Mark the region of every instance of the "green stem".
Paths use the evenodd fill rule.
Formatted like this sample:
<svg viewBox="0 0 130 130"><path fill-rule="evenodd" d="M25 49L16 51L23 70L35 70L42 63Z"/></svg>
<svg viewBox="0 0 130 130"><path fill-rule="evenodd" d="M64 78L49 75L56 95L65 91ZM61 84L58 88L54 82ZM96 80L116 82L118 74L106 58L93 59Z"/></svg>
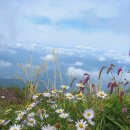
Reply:
<svg viewBox="0 0 130 130"><path fill-rule="evenodd" d="M110 118L110 117L106 115L107 118L112 122L121 128L122 128L120 124L119 124L115 121Z"/></svg>

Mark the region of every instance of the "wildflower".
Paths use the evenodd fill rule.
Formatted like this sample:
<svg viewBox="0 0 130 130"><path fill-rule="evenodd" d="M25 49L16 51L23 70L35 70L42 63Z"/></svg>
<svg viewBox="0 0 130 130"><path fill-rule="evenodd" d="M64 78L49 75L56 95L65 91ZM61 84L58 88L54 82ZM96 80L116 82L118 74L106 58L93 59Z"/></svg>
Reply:
<svg viewBox="0 0 130 130"><path fill-rule="evenodd" d="M77 94L76 96L78 100L82 100L84 97L85 96L81 93Z"/></svg>
<svg viewBox="0 0 130 130"><path fill-rule="evenodd" d="M114 93L113 92L113 88L115 87L118 87L118 84L115 82L110 82L107 87L110 88L110 94Z"/></svg>
<svg viewBox="0 0 130 130"><path fill-rule="evenodd" d="M60 87L63 88L65 90L71 88L69 86L63 85Z"/></svg>
<svg viewBox="0 0 130 130"><path fill-rule="evenodd" d="M55 96L57 92L57 90L52 90L51 92L53 96Z"/></svg>
<svg viewBox="0 0 130 130"><path fill-rule="evenodd" d="M51 106L52 109L56 109L57 108L57 104L55 104Z"/></svg>
<svg viewBox="0 0 130 130"><path fill-rule="evenodd" d="M73 122L73 119L69 118L66 120L70 123Z"/></svg>
<svg viewBox="0 0 130 130"><path fill-rule="evenodd" d="M1 96L1 99L5 99L5 96Z"/></svg>
<svg viewBox="0 0 130 130"><path fill-rule="evenodd" d="M9 130L21 130L22 129L20 125L13 124L15 125L11 126Z"/></svg>
<svg viewBox="0 0 130 130"><path fill-rule="evenodd" d="M54 104L57 102L51 100L47 100L47 103Z"/></svg>
<svg viewBox="0 0 130 130"><path fill-rule="evenodd" d="M37 105L37 102L33 102L35 103L31 103L31 104L27 106L27 111L31 110L33 108Z"/></svg>
<svg viewBox="0 0 130 130"><path fill-rule="evenodd" d="M79 84L76 84L77 87L86 87L81 83L77 83Z"/></svg>
<svg viewBox="0 0 130 130"><path fill-rule="evenodd" d="M118 74L119 76L120 72L122 72L122 68L119 68L118 70Z"/></svg>
<svg viewBox="0 0 130 130"><path fill-rule="evenodd" d="M92 109L89 109L85 110L85 111L83 115L85 118L86 119L92 120L90 119L94 118L94 111Z"/></svg>
<svg viewBox="0 0 130 130"><path fill-rule="evenodd" d="M64 118L64 119L68 117L70 115L67 113L61 113L59 116L59 117Z"/></svg>
<svg viewBox="0 0 130 130"><path fill-rule="evenodd" d="M51 97L51 94L49 92L44 92L46 93L42 93L44 97L49 97L47 98Z"/></svg>
<svg viewBox="0 0 130 130"><path fill-rule="evenodd" d="M80 91L83 92L85 87L85 84L84 86L81 80L80 83L76 84L77 87L80 87Z"/></svg>
<svg viewBox="0 0 130 130"><path fill-rule="evenodd" d="M55 128L60 129L62 127L60 123L56 123L55 126Z"/></svg>
<svg viewBox="0 0 130 130"><path fill-rule="evenodd" d="M103 71L103 70L107 67L103 66L100 71L99 74L98 78L100 79L101 77L101 75Z"/></svg>
<svg viewBox="0 0 130 130"><path fill-rule="evenodd" d="M35 103L31 103L30 106L31 108L32 106L32 108L36 106L38 102L33 102Z"/></svg>
<svg viewBox="0 0 130 130"><path fill-rule="evenodd" d="M66 99L72 100L74 97L71 93L66 93L68 94L65 94Z"/></svg>
<svg viewBox="0 0 130 130"><path fill-rule="evenodd" d="M53 126L50 126L50 124L46 125L48 126L43 126L41 130L55 130L57 129Z"/></svg>
<svg viewBox="0 0 130 130"><path fill-rule="evenodd" d="M125 113L127 113L127 108L125 106L123 109L122 107L122 112Z"/></svg>
<svg viewBox="0 0 130 130"><path fill-rule="evenodd" d="M0 125L4 123L5 121L6 120L0 119Z"/></svg>
<svg viewBox="0 0 130 130"><path fill-rule="evenodd" d="M63 90L60 90L57 92L62 93L63 93Z"/></svg>
<svg viewBox="0 0 130 130"><path fill-rule="evenodd" d="M35 100L40 96L37 95L33 95L32 99Z"/></svg>
<svg viewBox="0 0 130 130"><path fill-rule="evenodd" d="M87 120L89 124L93 126L94 125L96 124L91 120L89 119Z"/></svg>
<svg viewBox="0 0 130 130"><path fill-rule="evenodd" d="M97 92L96 96L97 94L97 97L105 98L107 95L104 91L98 91L100 92Z"/></svg>
<svg viewBox="0 0 130 130"><path fill-rule="evenodd" d="M33 112L29 113L31 114L28 114L28 118L34 118L35 115L37 115Z"/></svg>
<svg viewBox="0 0 130 130"><path fill-rule="evenodd" d="M44 116L45 118L49 117L49 115L45 113Z"/></svg>
<svg viewBox="0 0 130 130"><path fill-rule="evenodd" d="M39 116L42 121L43 119L43 115L42 112Z"/></svg>
<svg viewBox="0 0 130 130"><path fill-rule="evenodd" d="M33 127L36 125L36 120L34 118L30 118L29 120L28 118L28 122L27 125Z"/></svg>
<svg viewBox="0 0 130 130"><path fill-rule="evenodd" d="M25 114L25 112L21 112L17 114L19 115L17 116L16 120L20 121L23 117Z"/></svg>
<svg viewBox="0 0 130 130"><path fill-rule="evenodd" d="M68 128L70 129L74 129L74 124L68 124Z"/></svg>
<svg viewBox="0 0 130 130"><path fill-rule="evenodd" d="M61 114L62 113L65 111L62 109L57 109L56 112L57 113Z"/></svg>
<svg viewBox="0 0 130 130"><path fill-rule="evenodd" d="M90 75L86 73L85 72L83 79L84 77L83 85L87 84L90 78Z"/></svg>
<svg viewBox="0 0 130 130"><path fill-rule="evenodd" d="M81 120L75 123L77 124L75 125L77 128L77 130L85 130L86 126L87 126L87 122L85 121L82 120L84 119Z"/></svg>

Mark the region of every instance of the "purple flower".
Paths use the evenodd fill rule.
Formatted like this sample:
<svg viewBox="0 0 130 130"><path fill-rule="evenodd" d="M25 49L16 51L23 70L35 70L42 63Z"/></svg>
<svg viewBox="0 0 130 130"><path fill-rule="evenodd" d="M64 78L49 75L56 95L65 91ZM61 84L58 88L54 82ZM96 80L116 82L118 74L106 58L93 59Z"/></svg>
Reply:
<svg viewBox="0 0 130 130"><path fill-rule="evenodd" d="M123 107L122 110L123 113L127 113L127 108L125 107Z"/></svg>
<svg viewBox="0 0 130 130"><path fill-rule="evenodd" d="M122 68L119 68L118 70L118 74L119 76L120 72L122 72Z"/></svg>
<svg viewBox="0 0 130 130"><path fill-rule="evenodd" d="M90 79L90 75L86 73L85 73L83 78L84 82L83 80L83 85L87 84L89 79Z"/></svg>

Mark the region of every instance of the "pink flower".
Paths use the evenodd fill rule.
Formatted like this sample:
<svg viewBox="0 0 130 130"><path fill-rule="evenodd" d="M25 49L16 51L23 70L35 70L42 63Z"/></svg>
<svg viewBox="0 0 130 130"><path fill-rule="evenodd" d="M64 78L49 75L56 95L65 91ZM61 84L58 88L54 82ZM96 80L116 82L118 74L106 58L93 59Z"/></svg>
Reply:
<svg viewBox="0 0 130 130"><path fill-rule="evenodd" d="M125 107L123 107L122 110L123 113L127 113L127 108Z"/></svg>
<svg viewBox="0 0 130 130"><path fill-rule="evenodd" d="M119 76L120 72L122 72L122 68L119 68L118 70L118 74Z"/></svg>

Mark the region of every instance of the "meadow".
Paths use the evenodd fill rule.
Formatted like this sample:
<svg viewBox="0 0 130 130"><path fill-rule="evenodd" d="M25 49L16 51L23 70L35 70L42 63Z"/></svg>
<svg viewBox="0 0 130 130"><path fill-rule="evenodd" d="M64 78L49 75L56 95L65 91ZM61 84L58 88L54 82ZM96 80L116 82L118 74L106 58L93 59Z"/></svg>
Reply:
<svg viewBox="0 0 130 130"><path fill-rule="evenodd" d="M39 68L34 71L31 70L31 79L29 76L30 72L26 71L28 70L19 64L20 69L24 72L25 76L28 81L24 80L24 78L20 78L27 84L22 90L16 87L6 88L9 93L13 90L12 95L15 95L11 98L8 98L8 95L0 95L0 130L130 130L130 85L127 76L124 80L123 76L124 72L122 68L117 68L117 72L113 73L116 66L112 64L107 67L103 66L99 72L99 75L97 84L90 83L90 78L93 78L89 74L85 73L82 79L75 84L74 85L75 78L73 78L70 85L62 85L62 76L60 72L60 67L55 67L55 63L58 63L57 57L53 62L54 68L54 81L50 81L48 78L48 83L44 83L45 91L43 92L37 92L38 85L37 76L42 72L49 71L46 63L42 69ZM111 80L109 81L107 86L104 87L107 89L103 90L102 88L100 79L102 78L102 73L106 73L111 76ZM60 82L61 84L60 86L56 86L56 82ZM57 75L59 76L59 80L55 80ZM5 88L1 87L1 93Z"/></svg>

